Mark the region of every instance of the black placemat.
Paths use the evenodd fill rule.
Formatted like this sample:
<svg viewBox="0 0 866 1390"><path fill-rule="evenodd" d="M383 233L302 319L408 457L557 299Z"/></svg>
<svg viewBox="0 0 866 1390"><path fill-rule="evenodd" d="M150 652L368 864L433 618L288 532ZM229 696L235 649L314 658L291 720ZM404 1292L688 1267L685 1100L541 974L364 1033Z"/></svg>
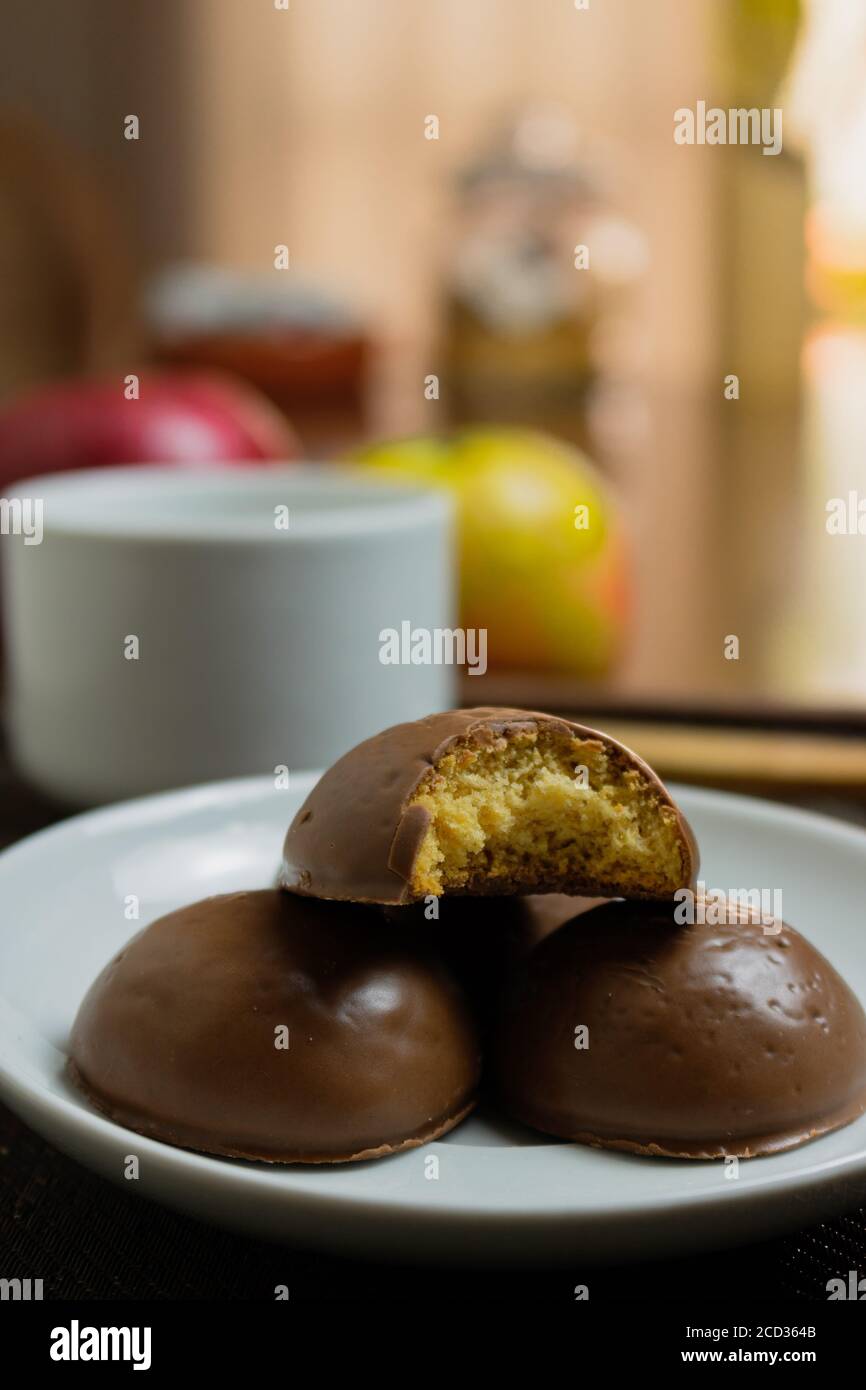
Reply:
<svg viewBox="0 0 866 1390"><path fill-rule="evenodd" d="M3 1109L0 1113L0 1246L3 1278L42 1278L45 1299L159 1299L273 1300L276 1286L287 1285L292 1300L417 1301L538 1300L571 1303L576 1283L587 1284L592 1301L654 1301L825 1300L827 1280L866 1270L866 1213L862 1210L784 1238L738 1250L647 1264L594 1268L578 1260L551 1271L450 1269L436 1266L418 1267L348 1260L243 1238L204 1225L125 1192L80 1168Z"/></svg>

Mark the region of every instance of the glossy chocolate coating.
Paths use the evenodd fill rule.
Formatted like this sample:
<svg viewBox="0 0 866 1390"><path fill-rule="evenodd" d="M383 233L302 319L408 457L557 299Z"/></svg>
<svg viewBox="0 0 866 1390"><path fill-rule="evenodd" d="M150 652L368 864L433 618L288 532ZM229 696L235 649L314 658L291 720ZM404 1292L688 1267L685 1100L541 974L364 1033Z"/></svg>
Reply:
<svg viewBox="0 0 866 1390"><path fill-rule="evenodd" d="M225 1155L279 1162L329 1162L376 1157L435 1138L457 1124L473 1106L480 1070L478 1033L461 988L437 956L392 926L376 910L318 902L268 890L213 897L165 916L138 934L100 974L82 1003L71 1036L71 1065L75 1078L99 1108L124 1125L170 1143ZM279 1027L288 1027L288 1049L275 1047Z"/></svg>
<svg viewBox="0 0 866 1390"><path fill-rule="evenodd" d="M539 713L490 706L446 712L392 727L353 748L325 772L296 815L285 838L280 883L292 892L322 898L386 904L405 904L413 900L409 879L429 824L429 813L420 805L406 806L424 774L444 756L458 739L469 738L484 747L503 735L544 725L568 735L599 741L614 754L619 762L638 769L677 813L689 865L683 886L695 880L699 859L693 834L659 779L642 759L609 736L573 722ZM574 883L567 890L576 894L595 891L594 885Z"/></svg>
<svg viewBox="0 0 866 1390"><path fill-rule="evenodd" d="M648 1154L696 1158L747 1157L785 1150L847 1123L866 1111L866 1017L856 997L830 964L798 933L783 923L779 935L768 935L755 918L718 926L677 926L668 907L616 902L596 908L556 930L521 961L507 985L493 1044L494 1086L510 1115L561 1138ZM588 1048L575 1047L575 1029L588 1028Z"/></svg>

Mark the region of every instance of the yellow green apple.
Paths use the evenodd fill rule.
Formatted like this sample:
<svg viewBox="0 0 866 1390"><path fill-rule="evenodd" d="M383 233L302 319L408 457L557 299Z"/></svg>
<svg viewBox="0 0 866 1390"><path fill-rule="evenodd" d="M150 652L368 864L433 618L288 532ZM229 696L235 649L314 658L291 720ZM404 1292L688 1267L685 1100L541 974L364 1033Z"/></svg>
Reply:
<svg viewBox="0 0 866 1390"><path fill-rule="evenodd" d="M446 437L403 438L369 446L354 457L365 466L452 490L458 507L461 625L488 630L488 665L595 676L607 672L622 646L629 605L629 578L625 535L614 501L595 467L582 452L545 434L522 429L477 427Z"/></svg>

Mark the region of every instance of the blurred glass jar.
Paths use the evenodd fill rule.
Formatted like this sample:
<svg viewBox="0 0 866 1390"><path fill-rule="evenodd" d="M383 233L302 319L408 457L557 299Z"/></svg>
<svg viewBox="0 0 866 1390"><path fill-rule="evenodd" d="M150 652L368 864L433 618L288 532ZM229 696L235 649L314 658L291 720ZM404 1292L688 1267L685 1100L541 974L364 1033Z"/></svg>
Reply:
<svg viewBox="0 0 866 1390"><path fill-rule="evenodd" d="M458 229L447 279L444 349L451 412L456 422L485 420L537 424L585 444L587 411L600 372L599 345L610 338L610 323L623 296L642 275L648 254L642 233L609 205L597 167L581 149L578 131L570 115L556 108L532 108L522 111L460 176Z"/></svg>
<svg viewBox="0 0 866 1390"><path fill-rule="evenodd" d="M293 276L291 283L277 286L274 273L248 273L228 266L180 263L162 268L145 287L143 314L154 356L161 364L218 370L244 378L272 400L296 428L310 457L328 457L355 443L364 428L371 343L368 333L349 308L333 293Z"/></svg>

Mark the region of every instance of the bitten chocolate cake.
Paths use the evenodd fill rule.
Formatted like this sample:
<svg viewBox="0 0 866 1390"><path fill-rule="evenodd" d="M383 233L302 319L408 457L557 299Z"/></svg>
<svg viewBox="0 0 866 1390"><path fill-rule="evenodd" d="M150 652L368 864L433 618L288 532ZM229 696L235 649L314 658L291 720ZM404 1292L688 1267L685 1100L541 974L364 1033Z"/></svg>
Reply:
<svg viewBox="0 0 866 1390"><path fill-rule="evenodd" d="M620 902L598 906L549 934L512 972L495 1032L492 1060L495 1086L508 1113L530 1125L566 1139L645 1154L691 1158L750 1157L789 1149L850 1122L866 1111L866 1015L852 992L826 959L792 928L779 922L779 934L766 934L760 921L733 908L727 925L675 926L670 907Z"/></svg>
<svg viewBox="0 0 866 1390"><path fill-rule="evenodd" d="M567 720L519 709L480 708L448 712L394 727L355 747L324 774L292 822L285 840L281 884L296 895L394 905L443 894L496 895L558 892L597 897L666 898L695 879L698 859L694 836L664 787L646 763L609 736Z"/></svg>
<svg viewBox="0 0 866 1390"><path fill-rule="evenodd" d="M477 1030L460 987L436 955L369 909L324 903L269 890L213 897L161 918L136 936L102 972L83 1001L71 1035L71 1069L75 1079L97 1106L121 1124L169 1143L224 1155L278 1162L324 1163L378 1157L431 1140L453 1128L473 1107L481 1068Z"/></svg>

